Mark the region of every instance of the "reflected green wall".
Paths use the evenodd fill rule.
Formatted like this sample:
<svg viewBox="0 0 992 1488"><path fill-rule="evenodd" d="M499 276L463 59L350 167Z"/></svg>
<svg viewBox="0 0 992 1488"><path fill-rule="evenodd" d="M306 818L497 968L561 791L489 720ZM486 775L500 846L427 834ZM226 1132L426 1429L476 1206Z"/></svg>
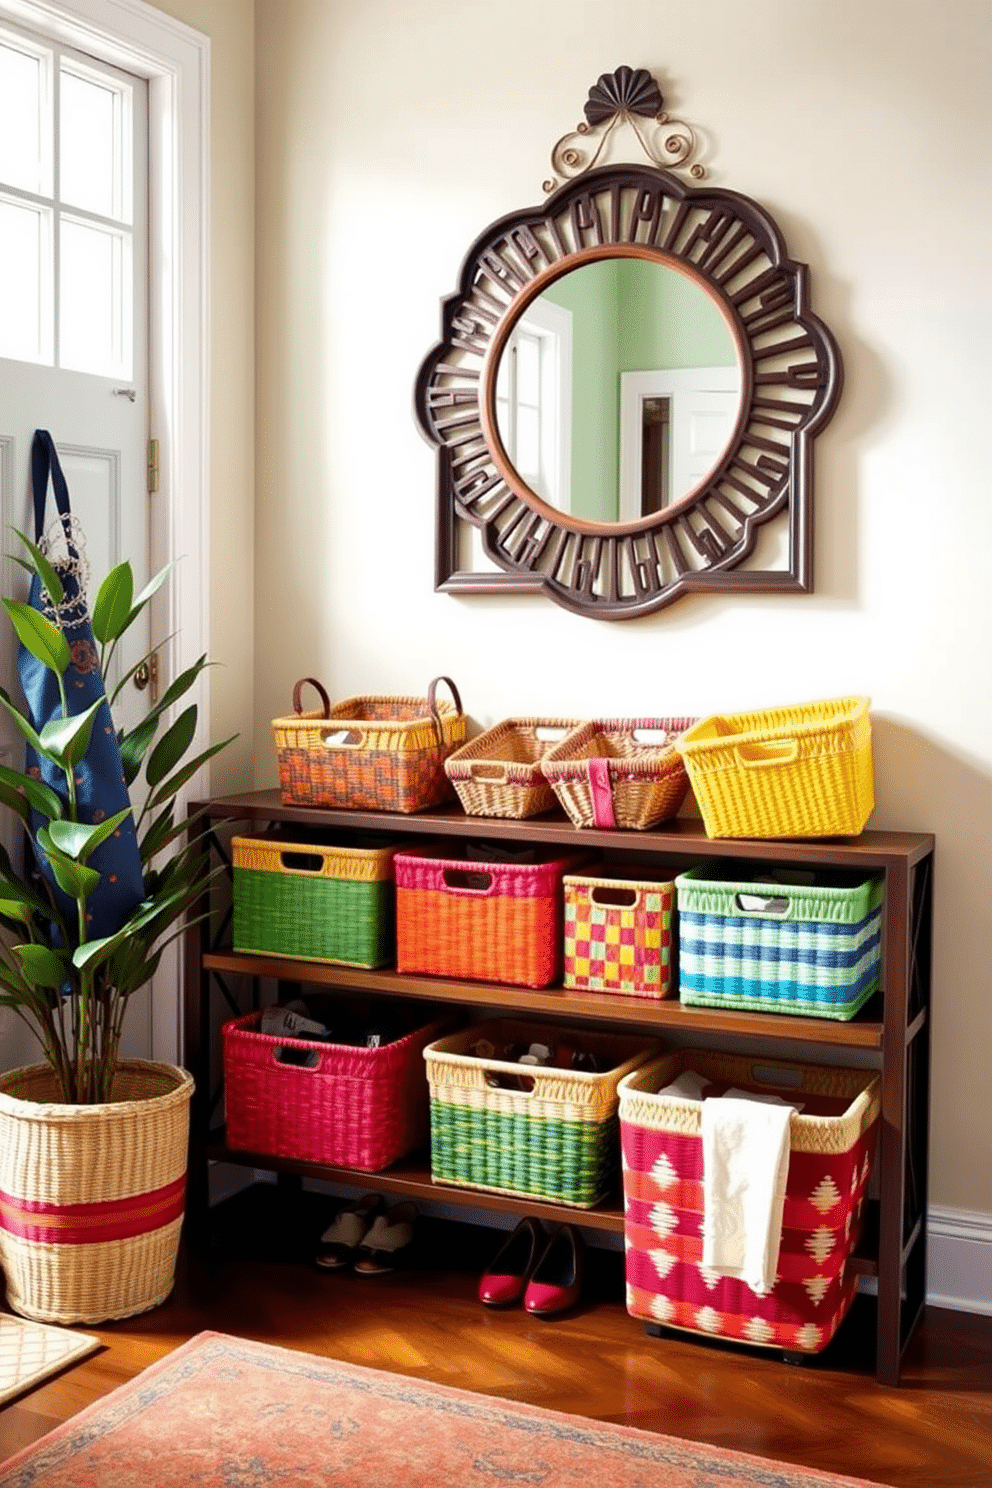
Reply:
<svg viewBox="0 0 992 1488"><path fill-rule="evenodd" d="M733 341L723 316L703 290L683 274L652 261L636 258L615 258L591 262L557 279L542 296L572 312L573 350L572 447L572 513L602 522L618 519L620 377L623 372L703 366L733 366L736 360Z"/></svg>

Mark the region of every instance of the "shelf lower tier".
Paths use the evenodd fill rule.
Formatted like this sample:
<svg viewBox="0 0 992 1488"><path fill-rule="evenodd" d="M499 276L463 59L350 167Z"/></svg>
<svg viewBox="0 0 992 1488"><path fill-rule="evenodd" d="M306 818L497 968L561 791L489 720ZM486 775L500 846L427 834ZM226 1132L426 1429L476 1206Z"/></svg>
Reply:
<svg viewBox="0 0 992 1488"><path fill-rule="evenodd" d="M424 1203L433 1202L464 1208L515 1215L530 1214L550 1224L569 1223L582 1229L624 1235L623 1203L619 1193L590 1210L524 1196L516 1196L433 1182L426 1153L416 1153L377 1173L228 1148L223 1133L215 1133L206 1150L207 1159L268 1171L293 1174L315 1180L402 1195ZM849 1262L855 1274L877 1276L877 1202L868 1201L860 1242Z"/></svg>
<svg viewBox="0 0 992 1488"><path fill-rule="evenodd" d="M540 990L486 982L413 975L385 969L375 970L223 950L203 956L203 967L209 971L426 1000L575 1020L606 1021L657 1033L724 1034L829 1046L881 1050L883 1034L878 995L850 1021L762 1012L757 1013L683 1005L678 999L652 999L551 987Z"/></svg>

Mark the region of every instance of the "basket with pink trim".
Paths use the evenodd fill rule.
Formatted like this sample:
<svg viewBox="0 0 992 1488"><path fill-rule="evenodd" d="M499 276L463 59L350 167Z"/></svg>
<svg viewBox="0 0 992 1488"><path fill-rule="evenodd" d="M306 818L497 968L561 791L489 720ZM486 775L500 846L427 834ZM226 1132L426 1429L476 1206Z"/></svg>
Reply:
<svg viewBox="0 0 992 1488"><path fill-rule="evenodd" d="M593 720L574 729L544 755L540 767L562 806L577 827L646 829L677 814L688 791L689 779L674 742L696 722L695 718L676 718Z"/></svg>

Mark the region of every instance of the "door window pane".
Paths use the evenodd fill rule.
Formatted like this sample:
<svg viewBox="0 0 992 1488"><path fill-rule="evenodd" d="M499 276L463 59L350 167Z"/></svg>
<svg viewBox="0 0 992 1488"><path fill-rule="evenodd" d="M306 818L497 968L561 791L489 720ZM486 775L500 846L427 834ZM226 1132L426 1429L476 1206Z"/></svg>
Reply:
<svg viewBox="0 0 992 1488"><path fill-rule="evenodd" d="M51 190L51 133L49 122L48 55L34 53L0 40L0 180L4 185L38 194L45 194Z"/></svg>
<svg viewBox="0 0 992 1488"><path fill-rule="evenodd" d="M131 283L130 236L63 217L61 228L60 328L60 365L67 369L131 379L131 347L130 324Z"/></svg>
<svg viewBox="0 0 992 1488"><path fill-rule="evenodd" d="M0 197L0 357L37 362L51 360L51 213L42 208Z"/></svg>
<svg viewBox="0 0 992 1488"><path fill-rule="evenodd" d="M125 216L122 162L122 132L124 114L122 90L63 68L61 72L60 143L61 196L67 205L108 217L130 221L130 202Z"/></svg>

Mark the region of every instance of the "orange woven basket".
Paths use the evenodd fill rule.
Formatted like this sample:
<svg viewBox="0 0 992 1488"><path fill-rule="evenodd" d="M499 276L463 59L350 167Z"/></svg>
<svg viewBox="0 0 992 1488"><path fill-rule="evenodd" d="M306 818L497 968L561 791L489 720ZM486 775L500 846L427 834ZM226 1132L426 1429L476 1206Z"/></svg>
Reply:
<svg viewBox="0 0 992 1488"><path fill-rule="evenodd" d="M572 821L579 827L630 828L645 829L676 814L687 794L689 782L683 761L675 747L675 740L697 720L690 718L663 718L659 719L593 720L572 731L543 757L542 770Z"/></svg>
<svg viewBox="0 0 992 1488"><path fill-rule="evenodd" d="M563 875L583 861L585 855L555 858L537 852L529 861L478 861L465 858L437 859L421 851L395 855L397 934L396 963L397 971L541 987L560 979L562 958Z"/></svg>
<svg viewBox="0 0 992 1488"><path fill-rule="evenodd" d="M316 679L306 678L296 683L293 696L294 716L272 720L283 804L410 813L426 809L452 797L452 788L444 771L444 759L464 742L466 723L458 690L450 678L440 676L431 681L426 697L369 695L350 698L332 707L326 690ZM302 688L308 684L317 690L323 704L320 711L302 712ZM436 693L440 681L450 690L454 703L437 700Z"/></svg>

